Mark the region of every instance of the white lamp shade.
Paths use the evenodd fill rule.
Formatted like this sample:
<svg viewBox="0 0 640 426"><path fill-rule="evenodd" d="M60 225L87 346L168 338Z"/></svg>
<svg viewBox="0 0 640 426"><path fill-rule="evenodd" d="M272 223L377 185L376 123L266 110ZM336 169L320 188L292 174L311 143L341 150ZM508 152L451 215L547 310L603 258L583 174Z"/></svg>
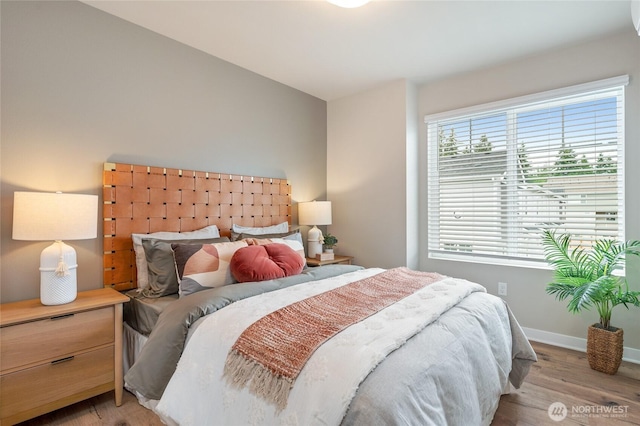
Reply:
<svg viewBox="0 0 640 426"><path fill-rule="evenodd" d="M12 236L14 240L29 240L33 241L52 240L68 240L91 239L97 237L98 195L30 192L24 192L16 191L14 195L13 231Z"/></svg>
<svg viewBox="0 0 640 426"><path fill-rule="evenodd" d="M309 202L300 202L298 205L298 221L300 225L330 225L332 222L331 205L331 201L311 201Z"/></svg>

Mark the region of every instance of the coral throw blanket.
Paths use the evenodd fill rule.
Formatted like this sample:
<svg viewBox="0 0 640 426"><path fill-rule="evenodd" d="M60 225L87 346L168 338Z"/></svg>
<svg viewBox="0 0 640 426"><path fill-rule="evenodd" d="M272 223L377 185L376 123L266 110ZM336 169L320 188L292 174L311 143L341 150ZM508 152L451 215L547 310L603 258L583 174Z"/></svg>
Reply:
<svg viewBox="0 0 640 426"><path fill-rule="evenodd" d="M288 396L296 378L315 350L330 338L351 325L359 322L421 289L443 278L440 274L415 271L405 268L395 268L308 298L277 310L253 323L239 337L229 352L224 369L225 379L233 386L241 388L247 386L251 392L274 404L280 411L286 407Z"/></svg>

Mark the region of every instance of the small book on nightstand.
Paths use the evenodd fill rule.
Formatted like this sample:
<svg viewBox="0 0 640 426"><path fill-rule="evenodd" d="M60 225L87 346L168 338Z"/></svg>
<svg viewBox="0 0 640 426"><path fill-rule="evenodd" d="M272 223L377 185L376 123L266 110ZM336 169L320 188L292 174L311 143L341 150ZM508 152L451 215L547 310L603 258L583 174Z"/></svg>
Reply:
<svg viewBox="0 0 640 426"><path fill-rule="evenodd" d="M316 259L321 261L332 260L334 259L334 253L323 253L325 252L316 254Z"/></svg>

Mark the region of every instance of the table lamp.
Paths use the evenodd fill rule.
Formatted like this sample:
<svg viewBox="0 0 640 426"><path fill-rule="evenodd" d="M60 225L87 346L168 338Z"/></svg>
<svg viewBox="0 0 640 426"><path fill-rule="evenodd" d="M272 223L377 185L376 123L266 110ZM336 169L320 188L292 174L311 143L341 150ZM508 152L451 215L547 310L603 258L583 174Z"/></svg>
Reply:
<svg viewBox="0 0 640 426"><path fill-rule="evenodd" d="M54 240L55 242L42 251L40 259L40 300L43 305L59 305L74 301L77 295L77 269L76 250L61 241L97 238L98 195L28 192L15 191L14 196L13 229L12 234L13 240L27 240L31 241Z"/></svg>
<svg viewBox="0 0 640 426"><path fill-rule="evenodd" d="M309 230L307 239L308 249L307 256L311 258L316 258L316 254L322 253L323 236L321 231L316 225L330 225L332 222L331 205L331 201L312 201L308 202L300 202L298 205L298 221L300 225L307 225L314 226Z"/></svg>

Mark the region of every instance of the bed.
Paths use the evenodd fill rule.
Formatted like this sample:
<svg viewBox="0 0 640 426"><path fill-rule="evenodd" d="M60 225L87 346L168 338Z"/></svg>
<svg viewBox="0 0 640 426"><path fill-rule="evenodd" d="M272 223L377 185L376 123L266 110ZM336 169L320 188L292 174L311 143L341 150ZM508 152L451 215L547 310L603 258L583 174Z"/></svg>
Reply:
<svg viewBox="0 0 640 426"><path fill-rule="evenodd" d="M395 424L446 425L490 424L502 394L521 384L536 356L505 302L489 294L478 284L434 273L395 268L387 270L349 265L334 265L296 270L282 276L265 275L237 282L229 271L206 274L192 267L205 251L215 249L221 265L226 253L262 253L277 245L297 269L305 254L299 252L300 234L291 228L291 187L285 180L108 163L104 170L105 284L128 293L132 301L125 306L125 386L168 424L284 424L388 425ZM142 243L160 245L165 267L155 270L155 260L142 266L136 248L147 261ZM172 253L178 270L170 291L162 274ZM237 262L233 264L253 269L257 261ZM140 271L150 273L141 289ZM276 255L267 254L267 263L279 259ZM329 328L326 316L333 318Z"/></svg>

